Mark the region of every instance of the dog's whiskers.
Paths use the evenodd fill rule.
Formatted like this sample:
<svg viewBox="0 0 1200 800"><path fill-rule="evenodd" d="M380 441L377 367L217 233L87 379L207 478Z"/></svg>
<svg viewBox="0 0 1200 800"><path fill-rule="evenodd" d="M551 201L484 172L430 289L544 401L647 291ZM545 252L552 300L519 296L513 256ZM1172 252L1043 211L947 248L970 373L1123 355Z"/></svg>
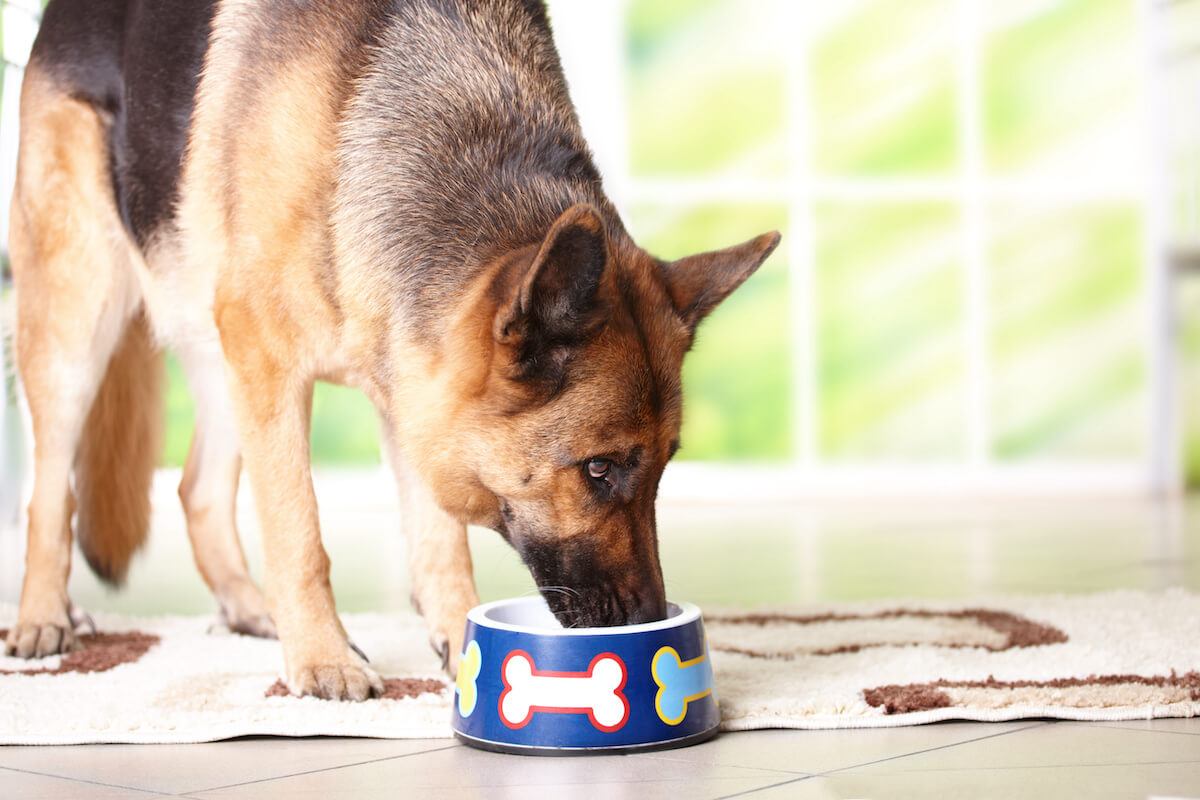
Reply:
<svg viewBox="0 0 1200 800"><path fill-rule="evenodd" d="M568 597L579 598L579 593L575 590L569 587L563 586L539 586L538 590L542 592L556 592L568 596Z"/></svg>

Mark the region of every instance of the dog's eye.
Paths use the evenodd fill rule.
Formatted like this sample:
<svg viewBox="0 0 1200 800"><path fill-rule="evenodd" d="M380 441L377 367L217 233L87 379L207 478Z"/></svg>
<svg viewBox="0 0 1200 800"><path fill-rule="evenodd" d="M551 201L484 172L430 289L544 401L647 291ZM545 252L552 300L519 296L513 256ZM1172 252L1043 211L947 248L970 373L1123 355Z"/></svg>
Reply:
<svg viewBox="0 0 1200 800"><path fill-rule="evenodd" d="M587 461L585 467L586 472L589 477L594 480L604 480L610 473L612 466L612 462L606 459L598 458L594 458Z"/></svg>

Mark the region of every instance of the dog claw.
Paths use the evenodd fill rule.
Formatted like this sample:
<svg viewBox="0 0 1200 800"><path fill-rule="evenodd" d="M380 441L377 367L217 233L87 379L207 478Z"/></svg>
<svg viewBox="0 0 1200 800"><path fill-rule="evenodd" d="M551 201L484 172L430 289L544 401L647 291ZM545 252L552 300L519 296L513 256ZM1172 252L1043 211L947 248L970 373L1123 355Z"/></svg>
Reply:
<svg viewBox="0 0 1200 800"><path fill-rule="evenodd" d="M232 632L262 638L277 639L276 628L259 589L248 577L226 582L214 588L214 594L217 600L221 622Z"/></svg>
<svg viewBox="0 0 1200 800"><path fill-rule="evenodd" d="M23 658L39 658L68 652L78 649L79 645L69 621L64 624L53 623L47 624L17 624L10 630L3 649L5 654Z"/></svg>
<svg viewBox="0 0 1200 800"><path fill-rule="evenodd" d="M365 663L370 663L370 660L363 650L358 647L353 641L348 641L349 646L358 656L362 658Z"/></svg>
<svg viewBox="0 0 1200 800"><path fill-rule="evenodd" d="M295 680L289 682L289 690L294 694L300 696L312 696L329 700L339 700L362 701L374 696L382 695L384 690L382 679L372 669L346 664L330 664L326 665L316 665L301 670Z"/></svg>
<svg viewBox="0 0 1200 800"><path fill-rule="evenodd" d="M222 605L219 614L219 625L224 627L225 631L266 639L276 639L277 635L274 623L268 615L263 614L247 616L232 614ZM213 628L219 629L215 624Z"/></svg>
<svg viewBox="0 0 1200 800"><path fill-rule="evenodd" d="M82 629L86 629L87 633L94 635L98 632L93 617L85 610L71 603L68 613L74 631L78 633Z"/></svg>
<svg viewBox="0 0 1200 800"><path fill-rule="evenodd" d="M449 672L451 655L450 650L450 643L447 637L442 636L430 637L430 645L436 655L440 657L443 671Z"/></svg>

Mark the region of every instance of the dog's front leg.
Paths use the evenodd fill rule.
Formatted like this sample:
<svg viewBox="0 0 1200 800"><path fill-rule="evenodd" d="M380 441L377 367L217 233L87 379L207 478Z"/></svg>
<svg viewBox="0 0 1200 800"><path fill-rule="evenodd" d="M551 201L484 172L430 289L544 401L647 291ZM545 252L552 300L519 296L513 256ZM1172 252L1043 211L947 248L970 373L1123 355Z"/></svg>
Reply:
<svg viewBox="0 0 1200 800"><path fill-rule="evenodd" d="M245 462L260 519L265 560L265 585L269 610L283 648L288 689L294 694L327 698L361 700L383 691L382 681L351 648L336 612L329 576L330 562L321 542L315 494L312 485L309 455L309 420L313 383L282 373L278 364L266 364L262 358L232 358Z"/></svg>
<svg viewBox="0 0 1200 800"><path fill-rule="evenodd" d="M466 526L443 511L434 499L424 481L401 462L393 460L402 499L402 523L406 534L413 601L426 620L431 645L442 661L443 668L454 675L461 652L467 611L478 603Z"/></svg>

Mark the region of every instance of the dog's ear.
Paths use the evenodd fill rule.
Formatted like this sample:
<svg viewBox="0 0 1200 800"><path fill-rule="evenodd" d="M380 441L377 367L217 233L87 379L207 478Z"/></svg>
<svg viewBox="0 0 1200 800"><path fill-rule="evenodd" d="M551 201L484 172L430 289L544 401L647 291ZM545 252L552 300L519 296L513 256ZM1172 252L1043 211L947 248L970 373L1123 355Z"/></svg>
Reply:
<svg viewBox="0 0 1200 800"><path fill-rule="evenodd" d="M755 272L779 244L781 237L778 232L770 232L738 245L726 249L694 255L663 264L664 275L674 307L685 322L693 329L722 301Z"/></svg>
<svg viewBox="0 0 1200 800"><path fill-rule="evenodd" d="M515 347L518 362L544 362L547 355L582 341L595 327L599 288L609 261L608 242L603 219L595 208L587 204L579 204L568 209L554 222L520 281L515 296L500 308L494 323L494 336L500 343Z"/></svg>

